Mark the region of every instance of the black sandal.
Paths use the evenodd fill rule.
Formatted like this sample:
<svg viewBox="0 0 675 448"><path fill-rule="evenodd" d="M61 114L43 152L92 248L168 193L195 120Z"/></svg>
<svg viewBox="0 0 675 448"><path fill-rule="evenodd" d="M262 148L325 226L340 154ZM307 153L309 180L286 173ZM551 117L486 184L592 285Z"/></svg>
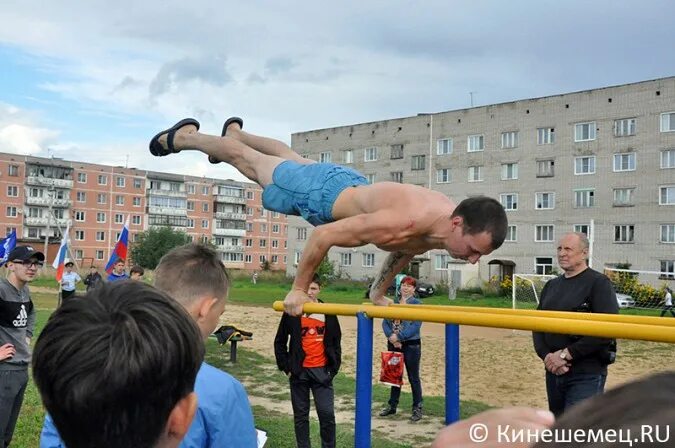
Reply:
<svg viewBox="0 0 675 448"><path fill-rule="evenodd" d="M174 140L175 134L178 130L187 125L195 125L198 131L201 125L198 121L192 118L187 118L180 121L170 128L160 132L153 137L150 142L149 147L150 152L155 156L159 156L160 157L179 152L181 150L176 150L174 146ZM160 137L168 133L167 140L167 148L165 149L159 141Z"/></svg>
<svg viewBox="0 0 675 448"><path fill-rule="evenodd" d="M238 123L241 129L242 127L243 129L243 121L241 118L237 117L231 117L226 120L224 124L222 129L221 136L225 136L228 128L230 124L234 123ZM212 156L208 156L208 158L209 162L213 164L217 164L221 161L217 159Z"/></svg>

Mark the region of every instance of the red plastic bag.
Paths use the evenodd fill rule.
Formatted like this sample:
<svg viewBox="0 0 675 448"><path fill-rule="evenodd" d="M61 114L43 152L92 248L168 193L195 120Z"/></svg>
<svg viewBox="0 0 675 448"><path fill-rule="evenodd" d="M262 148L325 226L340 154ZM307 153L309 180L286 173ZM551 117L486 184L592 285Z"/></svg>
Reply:
<svg viewBox="0 0 675 448"><path fill-rule="evenodd" d="M385 351L381 353L382 362L381 367L380 381L381 383L395 387L401 387L403 384L403 379L404 361L403 352Z"/></svg>

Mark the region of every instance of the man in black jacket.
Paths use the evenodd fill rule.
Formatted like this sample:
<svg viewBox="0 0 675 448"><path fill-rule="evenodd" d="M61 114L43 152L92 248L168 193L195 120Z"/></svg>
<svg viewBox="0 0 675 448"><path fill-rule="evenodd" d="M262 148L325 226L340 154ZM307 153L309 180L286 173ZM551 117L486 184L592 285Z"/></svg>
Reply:
<svg viewBox="0 0 675 448"><path fill-rule="evenodd" d="M536 352L543 361L546 369L546 381L549 409L557 416L574 404L586 398L603 392L607 374L607 365L613 362L616 352L616 345L614 340L604 338L533 332L533 339ZM557 249L558 264L564 273L546 284L542 291L538 309L543 310L585 312L618 314L618 306L615 293L609 279L604 275L589 268L587 263L589 243L585 235L581 233L569 233L562 236Z"/></svg>
<svg viewBox="0 0 675 448"><path fill-rule="evenodd" d="M274 342L276 362L278 366L289 378L297 448L310 448L309 423L310 390L312 391L319 420L322 448L335 448L336 432L335 426L333 378L339 370L341 362L341 331L337 317L333 315L314 314L295 316L283 313ZM322 302L318 298L321 286L316 274L309 286L308 295L312 302Z"/></svg>

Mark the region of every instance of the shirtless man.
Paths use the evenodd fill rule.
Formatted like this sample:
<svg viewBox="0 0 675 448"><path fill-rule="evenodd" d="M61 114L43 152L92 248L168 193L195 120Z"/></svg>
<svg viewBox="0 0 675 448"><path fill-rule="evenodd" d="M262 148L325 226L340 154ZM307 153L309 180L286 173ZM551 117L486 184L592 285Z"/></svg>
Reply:
<svg viewBox="0 0 675 448"><path fill-rule="evenodd" d="M502 205L496 200L485 197L470 197L457 205L442 193L413 185L385 182L369 185L365 177L350 168L332 164L326 164L303 158L282 142L244 132L242 119L233 117L226 121L220 137L199 133L199 122L193 119L184 119L152 138L149 151L156 156L164 156L184 150L198 150L207 154L211 163L226 162L263 187L263 205L266 209L289 215L301 216L317 228L312 233L304 249L292 288L284 300L285 312L295 316L302 314L302 305L309 301L307 293L313 274L332 246L355 247L372 244L390 253L371 287L370 298L375 305L388 305L392 301L383 295L394 276L408 264L414 256L432 249L446 249L452 257L474 263L502 245L507 231L507 219Z"/></svg>

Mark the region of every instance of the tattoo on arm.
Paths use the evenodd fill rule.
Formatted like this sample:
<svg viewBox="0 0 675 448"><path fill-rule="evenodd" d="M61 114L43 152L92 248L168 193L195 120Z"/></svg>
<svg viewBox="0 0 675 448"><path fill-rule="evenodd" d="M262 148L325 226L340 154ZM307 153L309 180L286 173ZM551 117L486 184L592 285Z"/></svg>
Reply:
<svg viewBox="0 0 675 448"><path fill-rule="evenodd" d="M391 252L385 261L380 272L372 285L371 290L375 291L380 288L383 284L385 279L394 271L395 267L406 255L401 252Z"/></svg>

